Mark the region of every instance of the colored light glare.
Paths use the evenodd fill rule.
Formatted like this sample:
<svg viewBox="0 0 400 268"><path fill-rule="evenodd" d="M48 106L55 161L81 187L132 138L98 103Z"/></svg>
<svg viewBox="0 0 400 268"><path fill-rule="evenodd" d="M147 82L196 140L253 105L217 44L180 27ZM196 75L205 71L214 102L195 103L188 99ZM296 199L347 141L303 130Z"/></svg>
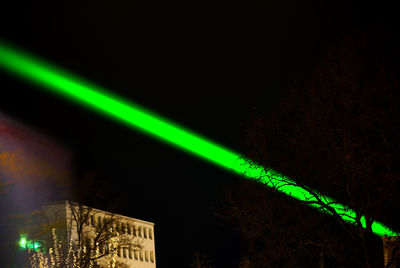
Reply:
<svg viewBox="0 0 400 268"><path fill-rule="evenodd" d="M38 251L41 249L42 245L40 242L31 240L28 240L26 235L20 235L19 246L20 249Z"/></svg>
<svg viewBox="0 0 400 268"><path fill-rule="evenodd" d="M27 242L26 237L22 236L21 235L19 242L19 246L20 248L24 248L25 250Z"/></svg>
<svg viewBox="0 0 400 268"><path fill-rule="evenodd" d="M311 206L325 213L331 214L335 212L339 213L344 221L355 225L355 212L344 205L338 203L333 200L318 193L314 195L290 179L272 170L267 170L263 167L254 163L238 154L182 127L131 102L116 96L103 88L84 80L61 69L11 47L0 43L0 66L9 72L37 85L50 92L60 95L121 122L133 128L194 155L247 178L259 181L264 184L301 201L305 201ZM378 222L374 222L372 226L373 232L378 235L396 235L389 228ZM361 220L365 227L365 219Z"/></svg>

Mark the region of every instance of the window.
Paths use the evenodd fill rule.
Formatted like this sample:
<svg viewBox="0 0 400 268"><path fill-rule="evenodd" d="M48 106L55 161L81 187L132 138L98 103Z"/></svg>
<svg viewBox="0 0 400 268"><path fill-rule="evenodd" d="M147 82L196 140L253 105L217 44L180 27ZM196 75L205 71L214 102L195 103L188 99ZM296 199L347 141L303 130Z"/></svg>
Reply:
<svg viewBox="0 0 400 268"><path fill-rule="evenodd" d="M147 263L149 260L149 255L147 249L145 252L145 259Z"/></svg>
<svg viewBox="0 0 400 268"><path fill-rule="evenodd" d="M109 249L108 244L106 244L104 245L105 249L105 253L108 254L109 253Z"/></svg>
<svg viewBox="0 0 400 268"><path fill-rule="evenodd" d="M147 229L148 228L144 227L144 238L147 238Z"/></svg>
<svg viewBox="0 0 400 268"><path fill-rule="evenodd" d="M125 247L122 248L123 252L123 257L126 258L127 258L127 253L126 255L127 248Z"/></svg>
<svg viewBox="0 0 400 268"><path fill-rule="evenodd" d="M133 247L129 246L129 258L132 259L132 248Z"/></svg>
<svg viewBox="0 0 400 268"><path fill-rule="evenodd" d="M136 230L137 232L136 227L133 223L132 230L132 232L135 237L137 235Z"/></svg>
<svg viewBox="0 0 400 268"><path fill-rule="evenodd" d="M123 223L121 223L121 233L124 234L125 234L125 224Z"/></svg>
<svg viewBox="0 0 400 268"><path fill-rule="evenodd" d="M114 226L113 222L111 218L103 218L103 225L106 225L107 229L108 229L112 228L114 231Z"/></svg>
<svg viewBox="0 0 400 268"><path fill-rule="evenodd" d="M130 224L125 225L127 226L127 232L130 236L131 232L131 228Z"/></svg>
<svg viewBox="0 0 400 268"><path fill-rule="evenodd" d="M142 237L142 227L140 225L139 230L139 237Z"/></svg>
<svg viewBox="0 0 400 268"><path fill-rule="evenodd" d="M149 229L149 238L152 239L153 239L152 229L150 227Z"/></svg>
<svg viewBox="0 0 400 268"><path fill-rule="evenodd" d="M154 262L154 253L152 250L150 253L150 260L153 264Z"/></svg>
<svg viewBox="0 0 400 268"><path fill-rule="evenodd" d="M92 226L94 226L95 225L94 220L94 216L92 215L90 215L90 221Z"/></svg>
<svg viewBox="0 0 400 268"><path fill-rule="evenodd" d="M116 230L119 234L120 230L120 223L118 222L116 222Z"/></svg>
<svg viewBox="0 0 400 268"><path fill-rule="evenodd" d="M138 260L138 250L134 250L134 256L135 260Z"/></svg>
<svg viewBox="0 0 400 268"><path fill-rule="evenodd" d="M85 238L84 240L84 244L87 250L89 250L91 248L91 244L89 238Z"/></svg>
<svg viewBox="0 0 400 268"><path fill-rule="evenodd" d="M143 261L143 251L141 249L140 254L140 260Z"/></svg>
<svg viewBox="0 0 400 268"><path fill-rule="evenodd" d="M122 248L118 247L117 252L117 256L120 257L121 257L121 249Z"/></svg>
<svg viewBox="0 0 400 268"><path fill-rule="evenodd" d="M102 227L102 223L101 218L102 217L98 216L97 221L97 225L100 229Z"/></svg>

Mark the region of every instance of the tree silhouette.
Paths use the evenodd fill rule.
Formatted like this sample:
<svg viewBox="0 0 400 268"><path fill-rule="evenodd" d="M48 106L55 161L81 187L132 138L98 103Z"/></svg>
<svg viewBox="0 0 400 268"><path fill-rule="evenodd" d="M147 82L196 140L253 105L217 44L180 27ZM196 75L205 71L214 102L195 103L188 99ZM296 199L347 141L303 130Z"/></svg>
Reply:
<svg viewBox="0 0 400 268"><path fill-rule="evenodd" d="M381 242L371 231L373 220L379 220L398 228L400 224L394 212L399 209L398 192L400 184L400 134L399 130L400 122L398 71L398 51L389 34L379 30L369 28L365 30L356 30L342 36L325 50L324 56L307 81L295 83L288 97L270 117L254 111L246 132L246 143L249 147L249 157L294 179L301 185L307 185L347 205L356 211L355 225L345 224L338 215L327 217L315 213L295 202L285 200L275 193L266 193L262 187L247 182L240 186L253 188L249 192L229 190L226 199L226 210L219 215L234 221L249 244L249 259L253 260L255 256L269 256L270 260L259 258L258 265L281 260L280 267L299 267L310 261L321 266L330 263L350 267L378 267L383 265ZM366 223L365 229L360 218L365 215Z"/></svg>

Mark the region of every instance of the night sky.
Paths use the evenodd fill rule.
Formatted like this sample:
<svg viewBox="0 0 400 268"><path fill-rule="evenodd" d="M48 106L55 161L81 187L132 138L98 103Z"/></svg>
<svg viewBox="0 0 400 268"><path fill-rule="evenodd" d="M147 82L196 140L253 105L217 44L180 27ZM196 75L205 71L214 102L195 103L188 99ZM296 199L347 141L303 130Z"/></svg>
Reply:
<svg viewBox="0 0 400 268"><path fill-rule="evenodd" d="M362 1L264 1L259 0L241 1L80 1L67 1L49 1L13 2L0 6L0 37L104 87L239 152L247 151L243 143L244 127L253 108L268 113L279 107L280 100L286 95L292 81L305 79L319 58L322 47L341 34L351 29L371 25L394 30L395 10L394 6ZM70 150L73 156L76 175L91 171L97 178L108 180L113 186L113 193L127 197L129 204L121 213L155 223L157 267L188 267L192 261L194 252L198 250L206 255L218 267L233 267L240 257L240 239L227 227L222 228L212 212L225 186L236 182L238 178L220 169L161 143L60 98L46 94L23 82L0 73L0 111L26 125L52 138Z"/></svg>

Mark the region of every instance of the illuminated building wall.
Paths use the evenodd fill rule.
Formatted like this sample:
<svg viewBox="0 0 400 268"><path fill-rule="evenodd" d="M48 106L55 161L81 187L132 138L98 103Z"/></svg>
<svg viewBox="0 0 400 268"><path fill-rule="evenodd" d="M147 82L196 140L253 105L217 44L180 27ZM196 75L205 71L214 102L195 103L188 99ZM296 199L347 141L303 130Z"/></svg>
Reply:
<svg viewBox="0 0 400 268"><path fill-rule="evenodd" d="M72 205L67 201L62 201L48 204L43 206L42 210L45 216L50 222L56 226L62 226L62 230L57 232L57 236L67 244L69 240L75 245L78 240L78 234L72 210L76 212L81 211L86 211L88 216L84 224L84 229L83 233L88 237L95 237L96 228L101 228L105 220L111 217L115 219L113 226L118 232L120 236L124 236L132 239L132 242L141 244L144 248L140 249L132 247L122 247L118 249L115 255L116 261L127 265L127 267L144 268L156 268L154 223L149 222L121 215L113 214L109 212L84 206L80 211L78 205ZM106 257L101 257L97 263L102 267L107 267L107 261ZM99 248L100 253L105 252L105 244Z"/></svg>

